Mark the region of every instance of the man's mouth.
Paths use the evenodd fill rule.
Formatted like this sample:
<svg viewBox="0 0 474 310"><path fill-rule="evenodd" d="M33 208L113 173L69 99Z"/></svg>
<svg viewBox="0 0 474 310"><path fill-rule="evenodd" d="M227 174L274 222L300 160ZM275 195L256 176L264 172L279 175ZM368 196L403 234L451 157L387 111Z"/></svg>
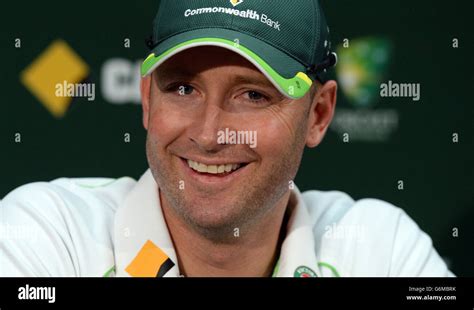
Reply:
<svg viewBox="0 0 474 310"><path fill-rule="evenodd" d="M225 163L225 162L213 164L206 164L192 160L184 158L182 158L183 162L194 172L200 175L212 177L224 177L233 174L238 171L245 167L249 163Z"/></svg>
<svg viewBox="0 0 474 310"><path fill-rule="evenodd" d="M187 162L189 167L196 171L200 173L216 174L220 174L229 173L238 169L243 165L239 164L228 164L212 165L208 165L190 160L188 158Z"/></svg>

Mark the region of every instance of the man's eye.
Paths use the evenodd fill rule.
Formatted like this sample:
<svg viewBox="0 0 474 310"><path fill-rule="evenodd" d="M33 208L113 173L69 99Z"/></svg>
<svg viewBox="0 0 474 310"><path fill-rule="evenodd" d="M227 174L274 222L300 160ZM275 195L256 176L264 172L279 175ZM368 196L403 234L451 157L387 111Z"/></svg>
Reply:
<svg viewBox="0 0 474 310"><path fill-rule="evenodd" d="M256 91L248 91L247 94L248 98L252 101L260 101L266 99L266 97L262 94Z"/></svg>
<svg viewBox="0 0 474 310"><path fill-rule="evenodd" d="M183 96L192 94L195 88L189 85L183 84L177 87L177 91L179 95Z"/></svg>

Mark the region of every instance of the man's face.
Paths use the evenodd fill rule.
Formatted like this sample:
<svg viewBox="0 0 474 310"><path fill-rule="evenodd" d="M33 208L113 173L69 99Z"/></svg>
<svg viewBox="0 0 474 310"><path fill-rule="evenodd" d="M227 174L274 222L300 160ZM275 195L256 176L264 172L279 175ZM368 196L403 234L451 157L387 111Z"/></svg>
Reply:
<svg viewBox="0 0 474 310"><path fill-rule="evenodd" d="M144 102L144 124L148 131L147 140L147 157L152 172L165 198L175 213L189 224L198 229L211 230L221 229L231 231L260 218L281 200L289 189L289 183L295 176L300 163L305 144L310 103L310 95L298 100L292 100L285 97L249 62L237 54L218 47L197 47L178 54L159 67L152 77L149 94L149 102ZM246 144L223 144L218 142L218 132L227 128L231 131L244 131L257 134L256 148ZM236 170L229 171L229 166Z"/></svg>

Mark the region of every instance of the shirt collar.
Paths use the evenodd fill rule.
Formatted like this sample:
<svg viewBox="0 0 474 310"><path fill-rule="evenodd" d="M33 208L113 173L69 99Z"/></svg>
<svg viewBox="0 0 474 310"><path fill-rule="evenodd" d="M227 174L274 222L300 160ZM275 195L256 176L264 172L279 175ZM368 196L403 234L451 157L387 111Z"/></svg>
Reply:
<svg viewBox="0 0 474 310"><path fill-rule="evenodd" d="M163 215L159 198L158 187L149 169L147 170L127 196L117 211L115 218L114 237L114 247L116 271L116 275L120 277L141 276L154 276L175 277L180 276L176 253ZM295 187L292 191L296 203L291 207L286 236L283 242L278 262L273 275L279 277L310 276L320 276L315 251L315 247L313 234L308 212L299 190Z"/></svg>

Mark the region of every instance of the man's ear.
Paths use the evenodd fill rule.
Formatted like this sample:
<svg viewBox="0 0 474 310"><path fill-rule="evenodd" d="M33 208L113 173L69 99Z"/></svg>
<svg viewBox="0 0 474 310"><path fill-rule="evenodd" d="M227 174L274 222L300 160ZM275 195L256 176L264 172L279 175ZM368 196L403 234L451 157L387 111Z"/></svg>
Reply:
<svg viewBox="0 0 474 310"><path fill-rule="evenodd" d="M317 84L318 89L311 104L311 108L309 118L307 136L306 145L311 148L315 147L321 143L332 120L334 115L337 97L337 83L333 79L323 84Z"/></svg>
<svg viewBox="0 0 474 310"><path fill-rule="evenodd" d="M150 97L151 87L152 75L148 75L148 76L142 78L140 83L140 87L142 106L143 114L142 119L143 125L146 130L148 130L149 111L150 105Z"/></svg>

